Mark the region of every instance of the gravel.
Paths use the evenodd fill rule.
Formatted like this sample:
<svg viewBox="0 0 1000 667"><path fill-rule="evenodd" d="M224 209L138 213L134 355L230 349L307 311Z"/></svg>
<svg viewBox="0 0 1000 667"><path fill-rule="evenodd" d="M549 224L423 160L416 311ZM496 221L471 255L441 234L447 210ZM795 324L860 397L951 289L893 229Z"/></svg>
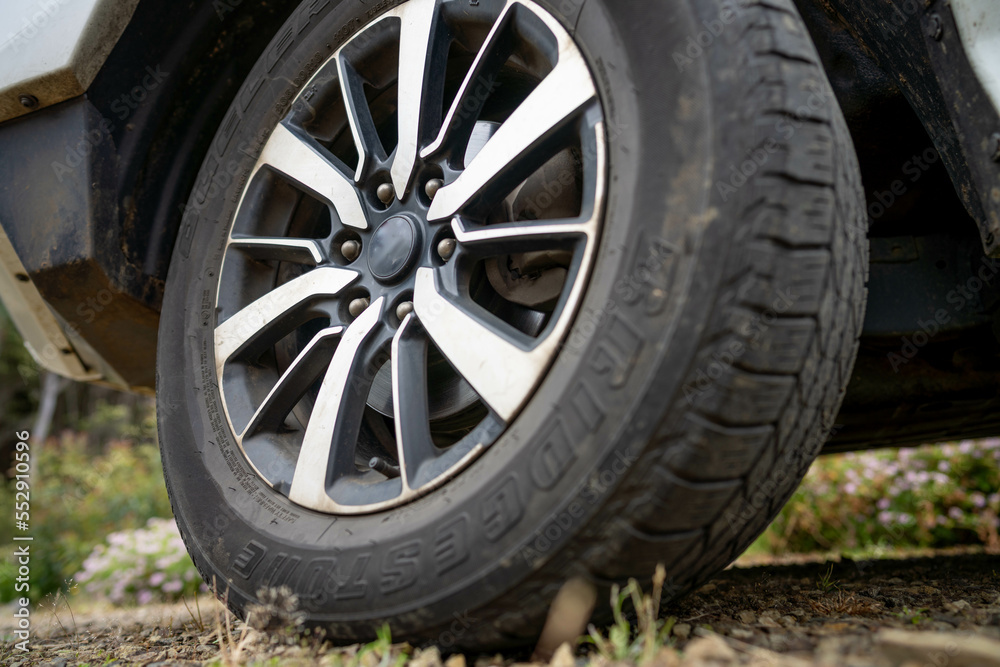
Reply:
<svg viewBox="0 0 1000 667"><path fill-rule="evenodd" d="M664 614L675 618L670 645L653 658L653 667L694 667L700 665L911 667L1000 667L1000 555L967 553L862 562L847 560L732 568L679 602L664 609ZM323 664L351 667L387 667L396 664L358 646L338 648L305 639L261 634L237 624L227 633L220 605L205 597L196 604L152 605L137 609L85 609L79 601L64 604L34 612L32 651L28 654L12 651L12 616L5 612L0 619L0 664L23 667L31 665L182 665L266 663L271 664ZM524 666L525 655L492 656L444 655L435 647L413 650L409 649L412 667ZM605 661L566 645L554 652L551 667L577 667Z"/></svg>

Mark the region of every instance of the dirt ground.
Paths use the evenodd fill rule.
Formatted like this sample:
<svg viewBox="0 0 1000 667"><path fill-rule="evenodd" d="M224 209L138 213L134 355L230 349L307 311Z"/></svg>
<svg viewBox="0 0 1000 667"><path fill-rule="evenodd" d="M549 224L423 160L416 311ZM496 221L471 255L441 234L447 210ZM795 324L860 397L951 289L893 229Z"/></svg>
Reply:
<svg viewBox="0 0 1000 667"><path fill-rule="evenodd" d="M860 562L845 560L733 567L690 596L663 609L663 615L675 619L668 646L656 652L651 664L657 667L724 665L905 667L1000 667L1000 556L983 552ZM5 612L0 620L0 663L13 667L81 665L323 664L341 667L401 667L406 660L414 667L477 667L522 665L530 653L509 656L443 655L436 647L331 647L306 638L291 639L246 630L235 620L227 633L219 604L204 597L195 604L152 605L137 609L85 609L76 600L34 613L32 651L26 654L13 650L11 616ZM560 648L550 662L553 667L576 667L613 662L583 645Z"/></svg>

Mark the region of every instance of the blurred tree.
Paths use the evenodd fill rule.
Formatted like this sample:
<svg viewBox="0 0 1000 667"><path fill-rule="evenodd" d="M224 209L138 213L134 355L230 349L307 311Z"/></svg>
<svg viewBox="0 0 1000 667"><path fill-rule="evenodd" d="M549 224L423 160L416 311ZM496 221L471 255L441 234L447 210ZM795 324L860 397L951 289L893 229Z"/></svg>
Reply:
<svg viewBox="0 0 1000 667"><path fill-rule="evenodd" d="M6 310L0 303L0 470L8 471L12 460L13 449L16 442L15 433L21 431L30 429L37 410L39 389L39 375L37 367L27 351Z"/></svg>
<svg viewBox="0 0 1000 667"><path fill-rule="evenodd" d="M0 302L0 470L6 475L10 474L17 431L31 431L33 450L39 451L46 439L67 429L84 433L89 448L96 453L112 440L139 437L145 418L153 408L151 397L119 391L112 388L68 381L54 374L41 370L28 352L8 313Z"/></svg>

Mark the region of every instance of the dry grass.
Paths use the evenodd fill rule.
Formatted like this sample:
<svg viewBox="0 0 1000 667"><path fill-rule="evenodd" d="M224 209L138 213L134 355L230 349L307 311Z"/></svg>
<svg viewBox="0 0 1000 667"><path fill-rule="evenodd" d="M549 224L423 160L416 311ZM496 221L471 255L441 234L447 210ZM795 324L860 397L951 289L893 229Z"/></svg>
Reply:
<svg viewBox="0 0 1000 667"><path fill-rule="evenodd" d="M821 600L811 600L810 605L814 611L825 616L877 616L881 611L883 606L881 602L867 598L859 598L854 593L848 594L843 591L838 591L835 595L829 596Z"/></svg>

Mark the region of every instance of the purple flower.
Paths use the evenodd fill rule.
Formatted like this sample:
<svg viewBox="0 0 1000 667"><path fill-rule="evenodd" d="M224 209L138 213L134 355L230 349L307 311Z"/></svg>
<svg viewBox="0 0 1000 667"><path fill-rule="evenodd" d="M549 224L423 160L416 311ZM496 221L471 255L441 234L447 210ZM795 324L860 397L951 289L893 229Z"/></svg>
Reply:
<svg viewBox="0 0 1000 667"><path fill-rule="evenodd" d="M1000 438L987 438L980 441L980 446L984 449L1000 449Z"/></svg>

